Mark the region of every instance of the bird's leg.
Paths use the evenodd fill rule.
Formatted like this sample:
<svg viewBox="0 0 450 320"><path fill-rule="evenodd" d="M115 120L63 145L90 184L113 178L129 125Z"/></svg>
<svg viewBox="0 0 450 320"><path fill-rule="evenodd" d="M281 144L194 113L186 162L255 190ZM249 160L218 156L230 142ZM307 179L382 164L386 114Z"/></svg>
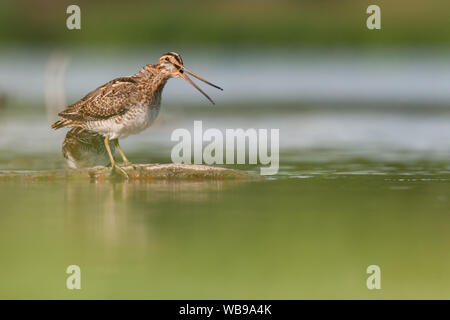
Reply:
<svg viewBox="0 0 450 320"><path fill-rule="evenodd" d="M110 158L111 164L113 170L117 170L128 179L128 175L125 170L117 165L116 164L113 156L111 150L108 136L105 136L105 141L104 139L105 146L107 150L108 154Z"/></svg>
<svg viewBox="0 0 450 320"><path fill-rule="evenodd" d="M121 156L122 157L124 166L129 166L133 164L128 160L128 159L122 150L119 144L119 143L118 139L113 139L114 143Z"/></svg>

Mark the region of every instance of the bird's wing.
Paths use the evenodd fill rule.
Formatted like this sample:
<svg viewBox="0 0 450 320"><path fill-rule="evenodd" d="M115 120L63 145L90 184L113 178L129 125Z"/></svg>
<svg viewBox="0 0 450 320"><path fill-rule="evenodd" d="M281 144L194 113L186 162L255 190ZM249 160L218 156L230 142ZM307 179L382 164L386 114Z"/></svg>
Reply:
<svg viewBox="0 0 450 320"><path fill-rule="evenodd" d="M58 115L65 119L83 121L91 121L107 119L124 113L128 110L140 100L140 93L138 89L136 80L132 77L122 77L110 81L104 85L99 87L88 94L77 102L69 106Z"/></svg>

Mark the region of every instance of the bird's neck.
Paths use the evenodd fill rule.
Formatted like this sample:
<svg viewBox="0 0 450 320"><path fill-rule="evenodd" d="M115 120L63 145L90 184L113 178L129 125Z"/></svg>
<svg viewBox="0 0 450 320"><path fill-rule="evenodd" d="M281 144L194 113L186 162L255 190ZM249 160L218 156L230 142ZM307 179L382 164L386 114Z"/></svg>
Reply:
<svg viewBox="0 0 450 320"><path fill-rule="evenodd" d="M140 72L138 75L142 80L141 83L141 90L143 90L150 99L149 103L153 105L154 104L159 104L161 99L162 89L163 91L164 86L169 78L168 74L160 72L156 65L146 65Z"/></svg>

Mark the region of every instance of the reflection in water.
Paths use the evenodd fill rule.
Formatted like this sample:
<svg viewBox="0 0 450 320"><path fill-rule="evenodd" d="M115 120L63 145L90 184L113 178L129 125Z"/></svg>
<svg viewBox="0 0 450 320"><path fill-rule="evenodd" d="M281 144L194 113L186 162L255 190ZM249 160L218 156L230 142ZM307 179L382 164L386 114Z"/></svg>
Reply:
<svg viewBox="0 0 450 320"><path fill-rule="evenodd" d="M143 181L124 183L96 183L84 184L68 183L64 185L65 191L64 200L65 224L70 231L74 225L85 225L94 230L96 235L96 241L104 241L105 245L111 247L119 246L124 239L142 247L156 245L152 235L154 231L152 225L145 222L149 216L159 214L161 203L172 202L183 202L181 203L216 201L220 199L222 191L244 184L249 182L237 181ZM89 199L87 203L84 199Z"/></svg>
<svg viewBox="0 0 450 320"><path fill-rule="evenodd" d="M231 298L249 299L348 298L370 298L364 276L367 265L376 263L389 270L390 278L385 278L385 286L390 288L383 298L432 298L450 294L450 280L445 276L450 266L450 260L444 258L450 249L448 183L448 174L420 175L403 176L399 170L391 170L388 175L358 174L311 174L321 168L317 165L291 165L284 169L290 172L310 172L307 179L286 178L242 183L221 181L209 182L154 181L122 184L72 182L0 183L0 202L2 206L0 217L0 298L73 298L73 293L65 289L65 268L71 264L80 265L83 276L82 290L77 297L88 298L133 298L174 299ZM421 278L417 279L417 266L422 266ZM348 165L349 172L362 168ZM427 166L417 165L416 169L426 171ZM412 169L404 168L407 173L415 173ZM410 283L406 292L403 283Z"/></svg>

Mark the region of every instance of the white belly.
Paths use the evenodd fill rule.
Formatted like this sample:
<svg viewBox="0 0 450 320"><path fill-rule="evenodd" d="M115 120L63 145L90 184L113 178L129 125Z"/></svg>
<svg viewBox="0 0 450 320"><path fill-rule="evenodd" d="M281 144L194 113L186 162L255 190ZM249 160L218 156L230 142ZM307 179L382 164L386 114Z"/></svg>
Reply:
<svg viewBox="0 0 450 320"><path fill-rule="evenodd" d="M135 106L126 113L120 116L114 117L110 119L98 121L92 121L87 124L89 130L96 132L104 136L107 136L111 139L120 139L139 133L149 127L157 117L159 113L160 107L154 107L150 108L146 106Z"/></svg>

